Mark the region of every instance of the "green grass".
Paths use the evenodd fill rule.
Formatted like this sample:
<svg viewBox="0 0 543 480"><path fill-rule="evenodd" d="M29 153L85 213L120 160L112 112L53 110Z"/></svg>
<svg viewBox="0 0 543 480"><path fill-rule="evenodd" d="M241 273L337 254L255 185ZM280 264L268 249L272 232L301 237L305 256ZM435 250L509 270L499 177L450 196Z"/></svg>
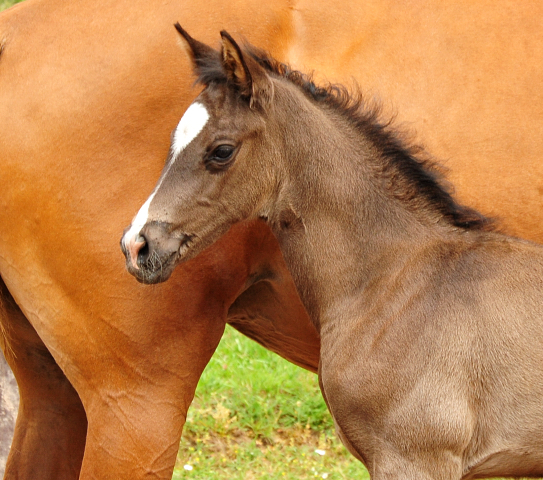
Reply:
<svg viewBox="0 0 543 480"><path fill-rule="evenodd" d="M17 3L19 3L23 0L0 0L0 11L1 11L8 8Z"/></svg>
<svg viewBox="0 0 543 480"><path fill-rule="evenodd" d="M335 437L332 421L319 390L316 376L287 362L227 327L223 340L200 380L194 401L189 411L173 479L307 479L322 478L335 479L370 478L363 466L351 456Z"/></svg>

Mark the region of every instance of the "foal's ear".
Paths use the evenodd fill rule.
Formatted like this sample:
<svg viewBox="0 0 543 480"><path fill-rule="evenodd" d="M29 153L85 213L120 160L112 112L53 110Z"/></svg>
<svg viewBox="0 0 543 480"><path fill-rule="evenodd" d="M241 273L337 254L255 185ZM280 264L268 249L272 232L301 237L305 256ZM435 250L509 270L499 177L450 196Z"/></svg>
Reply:
<svg viewBox="0 0 543 480"><path fill-rule="evenodd" d="M181 37L180 45L184 48L192 63L194 71L197 76L201 77L203 73L202 70L205 66L218 60L219 54L216 50L209 46L192 38L181 26L178 22L174 25Z"/></svg>
<svg viewBox="0 0 543 480"><path fill-rule="evenodd" d="M262 66L254 59L249 55L243 53L238 45L230 35L225 31L221 31L222 45L222 57L223 67L228 79L236 85L243 97L249 99L251 108L259 107L265 110L270 103L273 97L273 84Z"/></svg>

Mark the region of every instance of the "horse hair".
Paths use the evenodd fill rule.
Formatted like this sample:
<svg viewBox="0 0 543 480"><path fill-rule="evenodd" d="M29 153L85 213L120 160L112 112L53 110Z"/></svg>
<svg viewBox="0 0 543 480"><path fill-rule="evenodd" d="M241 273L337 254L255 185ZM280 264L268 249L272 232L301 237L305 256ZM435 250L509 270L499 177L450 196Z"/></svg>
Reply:
<svg viewBox="0 0 543 480"><path fill-rule="evenodd" d="M414 198L425 199L428 205L455 227L467 230L480 230L491 231L495 229L493 220L468 207L461 205L455 201L450 192L451 188L445 180L441 167L426 155L423 147L407 143L404 135L397 129L392 128L392 120L381 121L382 107L376 102L367 102L358 85L352 90L340 84L316 85L311 74L305 74L292 68L287 64L277 61L266 52L247 43L244 46L244 53L249 55L269 73L287 80L300 88L309 99L334 110L343 116L354 125L356 129L380 151L385 162L380 172L390 180L394 196L408 202ZM199 60L198 70L199 76L196 82L204 85L227 83L229 80L223 68L220 56L217 52Z"/></svg>

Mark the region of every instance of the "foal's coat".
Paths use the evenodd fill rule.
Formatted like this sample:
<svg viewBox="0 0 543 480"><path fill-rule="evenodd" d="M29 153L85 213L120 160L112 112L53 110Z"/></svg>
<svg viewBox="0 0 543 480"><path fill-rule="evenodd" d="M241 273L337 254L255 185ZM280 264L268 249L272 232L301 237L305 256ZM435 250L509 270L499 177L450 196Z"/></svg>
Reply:
<svg viewBox="0 0 543 480"><path fill-rule="evenodd" d="M220 53L195 40L177 26L204 89L189 112L199 112L196 122L189 116L180 123L198 124L197 133L175 134L169 160L150 200L144 205L146 223L130 230L122 240L135 269L145 269L150 280L159 280L170 273L178 262L191 258L241 220L264 217L272 227L304 303L321 336L320 385L341 437L351 452L365 463L373 478L452 479L497 476L543 476L543 318L543 250L538 246L492 232L488 221L472 210L459 206L440 185L433 170L408 149L369 111L339 88L317 88L308 78L248 47L244 51L223 31Z"/></svg>

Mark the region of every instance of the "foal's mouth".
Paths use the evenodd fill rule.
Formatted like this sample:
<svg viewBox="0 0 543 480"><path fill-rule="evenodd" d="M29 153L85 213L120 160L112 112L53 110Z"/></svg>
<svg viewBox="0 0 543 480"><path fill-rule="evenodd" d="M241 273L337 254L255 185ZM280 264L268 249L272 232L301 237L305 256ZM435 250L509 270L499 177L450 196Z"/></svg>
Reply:
<svg viewBox="0 0 543 480"><path fill-rule="evenodd" d="M178 252L160 255L156 252L151 252L145 260L138 260L138 266L137 270L130 262L127 262L127 269L140 283L147 284L154 284L163 282L169 279L177 263Z"/></svg>
<svg viewBox="0 0 543 480"><path fill-rule="evenodd" d="M130 250L121 240L121 247L126 259L126 267L129 273L135 277L140 282L146 284L154 284L163 282L169 279L173 271L178 264L184 261L191 249L195 236L187 234L178 234L177 239L171 237L167 240L161 242L163 248L151 247L148 241L142 241L140 248L136 256L131 254ZM167 248L173 244L177 243L174 249Z"/></svg>
<svg viewBox="0 0 543 480"><path fill-rule="evenodd" d="M189 234L182 234L181 241L179 247L173 251L160 253L155 250L151 251L145 260L139 258L138 263L139 269L130 268L130 273L136 277L141 283L150 284L162 283L169 279L175 268L181 263L188 259L195 241L199 237Z"/></svg>
<svg viewBox="0 0 543 480"><path fill-rule="evenodd" d="M184 258L188 253L191 247L194 242L194 239L198 237L194 236L196 235L184 234L184 236L177 253L177 257L175 260L176 263L183 261Z"/></svg>

